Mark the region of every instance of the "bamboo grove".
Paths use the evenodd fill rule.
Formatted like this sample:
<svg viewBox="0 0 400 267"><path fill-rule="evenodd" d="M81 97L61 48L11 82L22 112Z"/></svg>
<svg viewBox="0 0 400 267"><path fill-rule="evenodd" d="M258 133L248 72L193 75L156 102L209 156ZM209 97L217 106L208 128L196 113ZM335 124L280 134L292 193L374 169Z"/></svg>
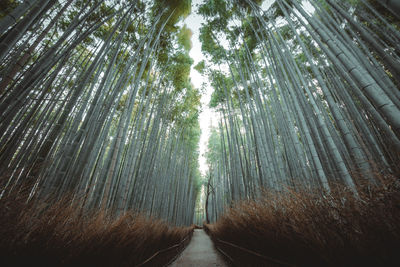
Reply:
<svg viewBox="0 0 400 267"><path fill-rule="evenodd" d="M200 131L197 118L201 94L190 84L189 74L192 60L189 56L191 31L184 26L177 26L178 22L190 12L190 1L149 1L127 0L117 1L29 0L21 2L12 1L1 10L0 33L0 171L2 179L1 196L20 190L28 185L30 189L29 202L49 196L56 201L67 194L84 209L98 209L105 208L117 215L129 211L143 212L151 216L164 219L176 225L188 225L192 222L199 185L198 157L197 146Z"/></svg>
<svg viewBox="0 0 400 267"><path fill-rule="evenodd" d="M195 67L209 78L214 91L210 105L220 112L219 127L213 129L209 142L208 163L210 169L208 176L208 211L211 221L218 219L227 207L237 200L256 199L264 189L273 190L283 193L289 188L300 191L319 192L321 196L343 186L357 197L360 190L380 183L382 177L399 174L400 130L400 38L398 8L393 1L386 1L278 0L266 11L261 8L262 1L244 0L229 1L211 0L205 2L198 11L207 21L201 29L202 48L208 55L208 60Z"/></svg>

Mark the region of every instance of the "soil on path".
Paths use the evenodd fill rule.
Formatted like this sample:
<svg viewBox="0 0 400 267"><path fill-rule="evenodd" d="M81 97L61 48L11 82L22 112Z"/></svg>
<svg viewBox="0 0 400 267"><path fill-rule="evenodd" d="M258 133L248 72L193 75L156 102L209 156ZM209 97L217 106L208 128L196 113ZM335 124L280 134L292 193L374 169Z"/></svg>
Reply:
<svg viewBox="0 0 400 267"><path fill-rule="evenodd" d="M205 267L212 266L225 267L229 266L225 262L223 258L215 248L211 240L207 234L203 230L199 229L195 229L191 241L187 247L178 258L178 259L171 264L170 267L183 267L187 266L194 267Z"/></svg>

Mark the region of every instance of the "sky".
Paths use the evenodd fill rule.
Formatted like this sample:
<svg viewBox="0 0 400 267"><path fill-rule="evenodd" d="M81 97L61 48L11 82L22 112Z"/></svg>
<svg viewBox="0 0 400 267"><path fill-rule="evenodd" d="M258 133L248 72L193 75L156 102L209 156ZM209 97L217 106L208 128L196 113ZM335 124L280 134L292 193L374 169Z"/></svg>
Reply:
<svg viewBox="0 0 400 267"><path fill-rule="evenodd" d="M207 141L210 134L210 129L211 125L216 125L215 118L217 114L211 110L208 106L212 93L212 89L207 82L206 78L202 76L199 72L194 69L195 64L196 65L205 58L201 50L201 44L199 40L199 30L201 27L201 23L204 22L201 16L197 14L197 6L204 0L192 0L192 13L185 19L184 23L191 29L193 33L192 38L192 48L189 54L194 61L191 71L190 76L192 84L197 88L201 88L203 83L206 83L205 89L203 93L201 98L202 110L199 116L199 120L201 131L199 150L200 150L199 163L200 173L205 174L207 170L207 166L206 161L204 154L206 151L207 145Z"/></svg>
<svg viewBox="0 0 400 267"><path fill-rule="evenodd" d="M190 76L192 84L197 88L202 88L203 84L205 84L203 93L201 98L202 110L199 116L199 120L201 131L199 150L200 150L199 163L200 172L204 175L208 168L206 163L205 152L206 152L208 139L210 135L210 130L212 126L216 127L218 124L217 117L218 119L218 114L208 107L211 98L212 90L206 78L193 68L201 61L206 59L201 50L201 43L199 39L199 31L201 27L201 23L204 23L202 16L197 14L198 6L205 0L192 0L192 13L183 21L192 31L192 48L189 54L194 61L191 71ZM265 10L276 0L265 0L261 6Z"/></svg>

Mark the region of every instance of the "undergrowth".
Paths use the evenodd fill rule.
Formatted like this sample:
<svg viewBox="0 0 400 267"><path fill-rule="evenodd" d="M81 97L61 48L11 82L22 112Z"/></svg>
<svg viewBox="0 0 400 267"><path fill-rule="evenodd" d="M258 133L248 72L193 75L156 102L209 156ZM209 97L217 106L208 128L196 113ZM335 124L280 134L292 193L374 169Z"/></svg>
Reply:
<svg viewBox="0 0 400 267"><path fill-rule="evenodd" d="M131 213L126 213L116 218L109 216L107 211L103 210L95 212L82 212L78 205L71 205L67 198L52 204L45 200L33 203L26 203L26 193L14 193L0 199L0 266L135 266L139 265L159 251L168 248L181 242L192 232L193 227L172 227L162 221ZM143 266L163 266L180 252L175 249L166 253L162 253Z"/></svg>
<svg viewBox="0 0 400 267"><path fill-rule="evenodd" d="M243 201L238 203L231 208L214 224L205 226L215 242L238 266L400 266L400 194L398 181L396 179L379 188L375 188L362 191L358 197L343 189L323 197L318 193L296 192L290 189L285 193L265 192L262 197L254 201ZM257 257L246 249L261 255Z"/></svg>

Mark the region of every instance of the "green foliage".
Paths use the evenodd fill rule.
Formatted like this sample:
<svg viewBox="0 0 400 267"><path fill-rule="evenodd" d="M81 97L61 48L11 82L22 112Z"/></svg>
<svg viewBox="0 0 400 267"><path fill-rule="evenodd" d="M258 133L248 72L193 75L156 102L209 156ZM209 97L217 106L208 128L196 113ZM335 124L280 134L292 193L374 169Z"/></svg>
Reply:
<svg viewBox="0 0 400 267"><path fill-rule="evenodd" d="M203 60L199 62L199 63L193 68L199 72L199 73L204 74L205 68L206 68L205 63L205 61Z"/></svg>
<svg viewBox="0 0 400 267"><path fill-rule="evenodd" d="M202 43L202 51L211 56L213 62L215 63L219 62L224 59L226 53L223 47L218 43L221 41L217 40L218 33L227 33L229 21L233 18L234 10L234 5L228 1L218 0L208 0L203 3L199 8L198 14L199 14L206 18L207 22L206 24L202 24L202 28L200 30L200 39Z"/></svg>
<svg viewBox="0 0 400 267"><path fill-rule="evenodd" d="M303 53L299 53L295 58L295 59L298 65L299 64L303 64L307 62L307 58L305 54Z"/></svg>
<svg viewBox="0 0 400 267"><path fill-rule="evenodd" d="M251 5L248 0L236 0L235 2L238 10L241 12L251 13L250 12L252 8ZM251 3L257 5L261 5L264 0L252 0Z"/></svg>
<svg viewBox="0 0 400 267"><path fill-rule="evenodd" d="M159 32L163 24L166 22L166 24L160 36L159 46L158 61L162 64L167 64L168 60L174 49L172 45L175 42L186 50L190 50L191 46L190 37L191 39L191 30L185 26L181 28L176 25L181 19L186 17L190 14L191 10L191 0L186 0L182 1L178 0L170 0L164 1L160 0L156 0L151 8L153 20L161 14L161 17L157 24L157 32ZM177 40L174 39L177 37Z"/></svg>
<svg viewBox="0 0 400 267"><path fill-rule="evenodd" d="M172 56L172 63L170 68L170 72L172 77L172 81L174 86L176 90L180 91L184 88L189 86L189 76L192 63L193 65L193 60L189 55L187 52L178 52L178 53Z"/></svg>
<svg viewBox="0 0 400 267"><path fill-rule="evenodd" d="M287 24L279 28L281 36L284 38L282 39L289 40L293 38L293 34L289 25Z"/></svg>
<svg viewBox="0 0 400 267"><path fill-rule="evenodd" d="M152 9L155 16L161 13L162 14L161 23L165 22L168 18L168 22L165 28L166 32L174 32L178 29L174 25L183 18L186 18L191 12L191 0L155 0Z"/></svg>
<svg viewBox="0 0 400 267"><path fill-rule="evenodd" d="M122 111L124 108L126 104L126 102L128 98L128 94L124 94L121 98L118 104L117 109L118 111Z"/></svg>
<svg viewBox="0 0 400 267"><path fill-rule="evenodd" d="M226 53L223 47L217 43L213 36L212 28L208 25L203 25L203 26L200 30L200 34L199 38L202 44L202 51L205 52L211 56L214 63L220 62L225 56Z"/></svg>
<svg viewBox="0 0 400 267"><path fill-rule="evenodd" d="M202 51L206 53L210 58L211 62L210 67L214 64L219 64L226 61L235 60L233 56L221 45L221 40L229 40L231 47L238 47L237 52L239 56L239 61L245 60L249 51L252 57L258 58L254 52L258 44L253 28L256 23L256 18L250 15L251 7L247 1L234 1L234 2L218 0L210 0L204 2L200 7L198 13L202 15L207 20L207 24L203 24L200 30L200 39L202 43ZM223 89L222 84L217 84L221 81L221 72L215 76L216 72L210 75L210 80L212 80L212 85L215 90L211 97L210 107L215 107L227 99ZM196 66L201 73L205 73L205 66L207 65L202 63ZM232 80L224 78L225 84L231 88L233 84ZM228 92L229 97L233 97L233 99L237 99L239 95ZM253 1L254 4L259 5L264 1ZM237 79L240 79L237 72L235 75ZM236 64L241 65L241 61ZM245 77L248 74L244 73ZM244 78L249 80L249 77Z"/></svg>
<svg viewBox="0 0 400 267"><path fill-rule="evenodd" d="M187 51L189 51L192 47L191 36L192 38L192 32L188 27L187 29L186 23L180 30L177 36L178 38L178 44L179 44Z"/></svg>
<svg viewBox="0 0 400 267"><path fill-rule="evenodd" d="M167 115L171 121L173 121L181 127L186 128L190 128L196 126L198 122L198 116L201 96L198 90L192 87L193 86L189 86L183 90L179 92L175 91L171 97L175 98L175 103L169 110Z"/></svg>
<svg viewBox="0 0 400 267"><path fill-rule="evenodd" d="M206 17L218 17L216 16L222 17L226 19L230 17L232 15L231 14L228 10L228 5L227 7L228 2L223 0L208 0L203 3L199 8L199 12L198 13Z"/></svg>
<svg viewBox="0 0 400 267"><path fill-rule="evenodd" d="M211 84L214 89L214 91L211 96L211 99L209 105L211 107L217 107L219 104L224 102L227 98L226 94L224 90L223 84L227 87L228 95L231 93L231 89L233 85L233 83L232 79L227 77L222 73L218 71L213 71L211 75L212 75L213 79L212 78Z"/></svg>
<svg viewBox="0 0 400 267"><path fill-rule="evenodd" d="M221 156L222 147L221 146L221 139L219 131L217 128L213 127L212 129L211 127L210 135L207 146L206 159L208 165L212 167L213 163L217 162L218 160Z"/></svg>

